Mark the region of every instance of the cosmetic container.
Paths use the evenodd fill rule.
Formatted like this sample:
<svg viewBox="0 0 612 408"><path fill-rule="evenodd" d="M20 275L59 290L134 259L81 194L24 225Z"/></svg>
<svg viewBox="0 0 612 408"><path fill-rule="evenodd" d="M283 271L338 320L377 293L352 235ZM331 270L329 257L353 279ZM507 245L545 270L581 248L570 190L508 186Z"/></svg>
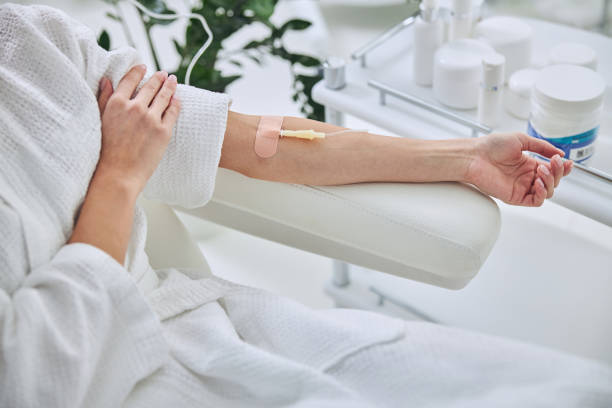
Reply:
<svg viewBox="0 0 612 408"><path fill-rule="evenodd" d="M474 29L474 38L480 39L486 42L506 58L505 81L507 81L514 72L531 66L532 56L532 52L533 30L528 24L517 18L500 16L488 18L478 23Z"/></svg>
<svg viewBox="0 0 612 408"><path fill-rule="evenodd" d="M606 85L604 79L597 73L590 69L580 66L563 64L565 65L553 65L542 69L538 74L533 88L530 118L528 124L528 134L532 136L546 140L565 152L565 157L580 163L587 161L595 153L595 143L598 133Z"/></svg>
<svg viewBox="0 0 612 408"><path fill-rule="evenodd" d="M326 87L333 90L338 90L344 88L346 84L346 63L344 59L337 57L330 57L325 60L323 64L324 78L324 82Z"/></svg>
<svg viewBox="0 0 612 408"><path fill-rule="evenodd" d="M504 79L505 57L499 53L495 53L484 57L482 61L482 80L479 92L478 113L478 122L492 128L497 127L500 121L502 106L502 97L504 85Z"/></svg>
<svg viewBox="0 0 612 408"><path fill-rule="evenodd" d="M416 20L413 30L414 36L413 47L414 45L413 62L413 78L416 84L424 86L432 86L433 74L434 56L437 49L442 45L444 36L444 28L442 20L438 16L438 0L423 0L420 5L421 9L420 15Z"/></svg>
<svg viewBox="0 0 612 408"><path fill-rule="evenodd" d="M462 39L445 44L435 53L434 64L433 92L437 100L450 107L460 109L475 109L478 105L478 99L479 89L482 78L482 62L484 57L495 53L494 49L484 42L472 39Z"/></svg>
<svg viewBox="0 0 612 408"><path fill-rule="evenodd" d="M505 106L508 113L520 119L527 120L529 117L531 109L531 94L538 73L537 69L527 68L515 72L510 78L508 82L508 86L505 90Z"/></svg>
<svg viewBox="0 0 612 408"><path fill-rule="evenodd" d="M473 25L473 13L472 0L452 0L452 12L449 31L449 40L451 41L471 37Z"/></svg>
<svg viewBox="0 0 612 408"><path fill-rule="evenodd" d="M558 44L550 50L548 56L548 61L550 65L565 64L569 64L582 66L597 71L597 60L598 60L596 52L590 47L584 44L570 42Z"/></svg>

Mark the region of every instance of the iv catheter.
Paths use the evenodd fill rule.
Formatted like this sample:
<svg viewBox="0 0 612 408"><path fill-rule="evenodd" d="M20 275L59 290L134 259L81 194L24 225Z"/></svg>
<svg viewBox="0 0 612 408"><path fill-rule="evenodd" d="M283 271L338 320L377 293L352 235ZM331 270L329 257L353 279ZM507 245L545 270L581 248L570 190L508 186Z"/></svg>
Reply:
<svg viewBox="0 0 612 408"><path fill-rule="evenodd" d="M317 139L322 139L326 137L333 136L346 133L357 132L367 132L367 130L357 130L349 129L332 132L331 133L317 132L311 129L307 130L280 130L280 137L290 137L310 140Z"/></svg>
<svg viewBox="0 0 612 408"><path fill-rule="evenodd" d="M338 131L327 133L321 132L317 132L312 129L306 130L283 130L282 128L284 117L280 116L261 116L256 133L254 148L256 154L262 158L269 158L274 156L278 149L278 142L281 137L288 137L304 139L311 141L315 139L324 139L325 137L354 132L367 132L367 130L359 130L345 129Z"/></svg>

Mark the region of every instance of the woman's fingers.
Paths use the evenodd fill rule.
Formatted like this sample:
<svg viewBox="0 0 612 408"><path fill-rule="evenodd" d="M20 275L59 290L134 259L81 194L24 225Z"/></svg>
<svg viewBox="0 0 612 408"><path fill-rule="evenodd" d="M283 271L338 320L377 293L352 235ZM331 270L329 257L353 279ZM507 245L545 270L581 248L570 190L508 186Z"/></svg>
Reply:
<svg viewBox="0 0 612 408"><path fill-rule="evenodd" d="M556 188L559 184L561 180L561 179L564 175L564 165L562 160L559 155L554 155L550 161L550 167L554 177L554 187Z"/></svg>
<svg viewBox="0 0 612 408"><path fill-rule="evenodd" d="M534 183L533 192L531 196L531 205L537 207L541 206L544 202L547 196L547 189L544 183L541 178L536 178Z"/></svg>
<svg viewBox="0 0 612 408"><path fill-rule="evenodd" d="M139 84L143 79L146 72L146 65L137 65L130 69L126 75L122 79L119 83L115 92L115 95L126 99L130 99L136 90Z"/></svg>
<svg viewBox="0 0 612 408"><path fill-rule="evenodd" d="M568 176L573 168L573 161L568 160L563 163L564 165L564 176Z"/></svg>
<svg viewBox="0 0 612 408"><path fill-rule="evenodd" d="M154 114L161 117L168 107L177 87L177 79L175 75L170 75L161 88L155 97L151 105L151 109Z"/></svg>
<svg viewBox="0 0 612 408"><path fill-rule="evenodd" d="M163 124L169 128L173 127L177 120L180 112L180 102L175 96L171 100L170 104L163 115Z"/></svg>
<svg viewBox="0 0 612 408"><path fill-rule="evenodd" d="M549 158L556 154L563 156L565 153L561 150L555 147L551 144L541 139L535 138L519 132L518 136L523 146L523 150L530 151L539 154L544 157Z"/></svg>
<svg viewBox="0 0 612 408"><path fill-rule="evenodd" d="M135 99L138 102L142 104L147 107L149 106L164 83L168 76L167 72L161 71L155 73L145 84L139 91Z"/></svg>
<svg viewBox="0 0 612 408"><path fill-rule="evenodd" d="M550 198L553 196L555 184L555 178L547 164L539 164L537 170L537 175L543 182L546 188L547 192L546 198Z"/></svg>
<svg viewBox="0 0 612 408"><path fill-rule="evenodd" d="M105 77L100 80L99 88L98 103L101 116L104 112L107 104L113 92L112 84L108 78Z"/></svg>

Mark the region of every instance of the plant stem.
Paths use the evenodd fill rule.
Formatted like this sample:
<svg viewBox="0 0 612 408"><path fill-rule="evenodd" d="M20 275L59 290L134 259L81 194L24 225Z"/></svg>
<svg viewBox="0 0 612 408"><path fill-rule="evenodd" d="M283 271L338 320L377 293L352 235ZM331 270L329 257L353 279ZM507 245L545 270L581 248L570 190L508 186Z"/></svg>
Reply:
<svg viewBox="0 0 612 408"><path fill-rule="evenodd" d="M144 21L142 12L139 9L139 14L140 18L144 25L146 38L150 49L150 51L154 61L156 71L160 71L160 65L158 57L154 47L150 33L150 31L153 26L145 22Z"/></svg>

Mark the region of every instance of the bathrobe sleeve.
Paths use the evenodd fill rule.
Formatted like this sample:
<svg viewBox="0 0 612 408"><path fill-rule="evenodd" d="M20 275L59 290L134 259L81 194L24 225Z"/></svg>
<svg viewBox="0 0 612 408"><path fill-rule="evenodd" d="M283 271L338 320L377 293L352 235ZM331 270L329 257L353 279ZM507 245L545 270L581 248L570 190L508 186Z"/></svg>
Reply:
<svg viewBox="0 0 612 408"><path fill-rule="evenodd" d="M183 85L179 85L176 96L181 102L181 112L174 130L174 135L160 164L146 187L144 193L147 198L192 208L205 204L212 196L226 125L230 99L227 95ZM43 6L26 7L27 18L43 31L44 35L75 65L90 89L93 97L97 95L100 79L105 76L111 79L115 87L127 71L141 59L133 48L125 48L109 52L98 46L94 33L87 27L56 9Z"/></svg>
<svg viewBox="0 0 612 408"><path fill-rule="evenodd" d="M71 244L63 247L49 263L32 271L17 290L10 294L0 290L0 407L111 407L120 406L136 383L160 367L168 352L161 333L160 323L149 308L125 269L103 251L85 244Z"/></svg>

